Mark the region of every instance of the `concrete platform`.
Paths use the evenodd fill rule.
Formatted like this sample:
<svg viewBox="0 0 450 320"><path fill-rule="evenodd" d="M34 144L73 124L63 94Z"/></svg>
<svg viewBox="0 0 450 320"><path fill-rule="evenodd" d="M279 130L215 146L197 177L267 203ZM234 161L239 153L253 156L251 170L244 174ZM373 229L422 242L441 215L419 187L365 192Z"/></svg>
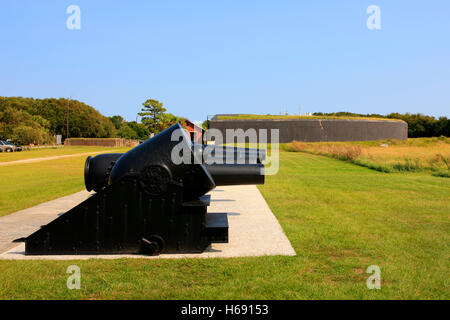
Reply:
<svg viewBox="0 0 450 320"><path fill-rule="evenodd" d="M17 246L17 243L12 243L13 240L27 236L39 229L43 225L47 224L68 210L86 199L91 194L85 190L77 193L40 204L36 206L19 211L0 218L0 253Z"/></svg>
<svg viewBox="0 0 450 320"><path fill-rule="evenodd" d="M47 256L24 256L24 244L11 243L12 240L29 235L41 226L51 221L61 214L88 197L89 193L84 191L52 201L0 218L0 259L23 260L78 260L93 259L144 258L148 259L181 258L215 258L278 255L294 256L296 254L278 222L260 193L256 186L233 186L229 187L219 187L211 192L211 205L207 212L228 212L229 228L229 244L214 244L206 251L200 254L162 254L158 256L132 255L69 255Z"/></svg>

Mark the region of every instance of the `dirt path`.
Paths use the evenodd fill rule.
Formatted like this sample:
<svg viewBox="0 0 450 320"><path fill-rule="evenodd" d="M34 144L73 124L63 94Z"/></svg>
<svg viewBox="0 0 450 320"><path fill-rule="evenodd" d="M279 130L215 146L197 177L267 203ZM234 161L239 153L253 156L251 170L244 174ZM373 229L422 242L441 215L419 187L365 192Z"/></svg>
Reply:
<svg viewBox="0 0 450 320"><path fill-rule="evenodd" d="M19 160L4 162L0 162L0 166L5 166L19 164L29 163L45 161L59 159L63 158L67 158L81 156L105 153L105 151L98 151L100 152L96 152L80 153L67 155L55 156L43 157L39 158L35 158ZM107 152L115 152L120 150L111 150Z"/></svg>

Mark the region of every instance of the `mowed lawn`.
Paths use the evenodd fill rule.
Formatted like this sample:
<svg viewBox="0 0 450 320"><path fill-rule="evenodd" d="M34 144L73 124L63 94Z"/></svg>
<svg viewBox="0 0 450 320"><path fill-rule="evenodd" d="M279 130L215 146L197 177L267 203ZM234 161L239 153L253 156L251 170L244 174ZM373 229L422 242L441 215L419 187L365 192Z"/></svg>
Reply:
<svg viewBox="0 0 450 320"><path fill-rule="evenodd" d="M260 190L278 219L297 253L295 257L274 256L249 258L157 260L134 259L72 261L0 261L0 299L73 299L131 299L390 299L450 299L449 277L450 209L450 180L420 173L383 173L329 158L303 153L280 152L280 172L275 176L269 176ZM375 264L381 268L381 290L370 290L366 287L367 267ZM76 264L81 268L81 290L67 290L67 266ZM79 176L79 188L83 181ZM269 233L266 241L271 241Z"/></svg>
<svg viewBox="0 0 450 320"><path fill-rule="evenodd" d="M69 157L65 158L28 163L0 165L0 216L8 214L28 207L82 190L84 187L84 165L87 155ZM8 154L4 153L0 153L0 160L5 156L16 156L10 161L50 157L55 156L72 155L80 153L111 152L125 152L128 148L109 148L87 147L70 147L58 149L50 149L38 151L27 151Z"/></svg>
<svg viewBox="0 0 450 320"><path fill-rule="evenodd" d="M0 153L0 163L13 161L30 159L51 157L77 154L84 153L104 151L105 152L125 152L130 148L126 147L120 147L116 148L108 147L78 146L64 146L66 147L51 148L47 148L35 149L18 152L8 153L4 152Z"/></svg>

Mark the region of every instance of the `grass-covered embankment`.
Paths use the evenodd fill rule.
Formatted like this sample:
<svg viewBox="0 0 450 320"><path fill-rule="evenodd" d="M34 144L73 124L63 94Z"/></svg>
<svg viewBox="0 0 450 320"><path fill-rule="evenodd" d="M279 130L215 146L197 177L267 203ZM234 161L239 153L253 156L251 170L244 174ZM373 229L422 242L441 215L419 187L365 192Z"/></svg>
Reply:
<svg viewBox="0 0 450 320"><path fill-rule="evenodd" d="M241 114L235 115L221 115L217 116L217 120L271 120L275 119L280 120L285 120L308 119L324 119L347 120L372 120L395 121L403 121L399 119L376 117L371 117L365 116L365 117L353 115L344 116L336 115L283 115L273 115Z"/></svg>

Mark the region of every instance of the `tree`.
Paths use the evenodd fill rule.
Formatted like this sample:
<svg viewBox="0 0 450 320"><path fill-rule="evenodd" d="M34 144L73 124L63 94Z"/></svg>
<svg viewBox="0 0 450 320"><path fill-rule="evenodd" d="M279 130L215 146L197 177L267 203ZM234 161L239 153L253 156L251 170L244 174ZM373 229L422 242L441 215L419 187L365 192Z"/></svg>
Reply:
<svg viewBox="0 0 450 320"><path fill-rule="evenodd" d="M150 132L155 133L159 133L162 129L162 119L163 115L166 110L163 106L163 104L157 100L149 99L141 104L145 107L140 110L143 111L137 114L142 117L142 123L147 126Z"/></svg>
<svg viewBox="0 0 450 320"><path fill-rule="evenodd" d="M164 130L176 123L180 123L183 126L185 126L185 122L186 120L185 118L176 116L170 113L166 113L162 115L161 120L161 129Z"/></svg>
<svg viewBox="0 0 450 320"><path fill-rule="evenodd" d="M40 144L52 141L51 137L45 127L48 123L46 120L40 117L33 117L25 111L8 106L4 110L0 112L0 140L12 139L16 144L28 144L33 143Z"/></svg>
<svg viewBox="0 0 450 320"><path fill-rule="evenodd" d="M115 115L111 117L109 117L109 118L117 130L125 123L125 121L123 117L119 115Z"/></svg>
<svg viewBox="0 0 450 320"><path fill-rule="evenodd" d="M127 124L123 124L118 131L118 136L125 139L138 139L138 136L136 132Z"/></svg>
<svg viewBox="0 0 450 320"><path fill-rule="evenodd" d="M49 142L50 138L46 132L40 128L36 127L26 126L28 125L21 124L12 131L11 137L14 142L21 145L34 144L41 144Z"/></svg>
<svg viewBox="0 0 450 320"><path fill-rule="evenodd" d="M90 138L101 137L111 137L115 136L116 130L113 124L109 118L105 117L92 107L76 100L58 99L38 99L18 97L0 97L0 113L7 113L6 118L0 121L7 123L2 130L11 134L12 128L17 126L16 118L22 118L18 123L23 123L24 119L29 127L29 116L32 117L31 121L38 124L51 135L61 134L66 137L67 116L67 112L69 108L69 133L70 137L86 137ZM7 110L14 110L16 114L12 112Z"/></svg>
<svg viewBox="0 0 450 320"><path fill-rule="evenodd" d="M136 132L136 139L145 140L149 138L150 133L148 129L145 125L141 123L137 123L136 121L130 121L132 122L128 122L127 125Z"/></svg>
<svg viewBox="0 0 450 320"><path fill-rule="evenodd" d="M205 130L208 130L209 128L210 122L209 120L205 120L202 124L202 128Z"/></svg>

